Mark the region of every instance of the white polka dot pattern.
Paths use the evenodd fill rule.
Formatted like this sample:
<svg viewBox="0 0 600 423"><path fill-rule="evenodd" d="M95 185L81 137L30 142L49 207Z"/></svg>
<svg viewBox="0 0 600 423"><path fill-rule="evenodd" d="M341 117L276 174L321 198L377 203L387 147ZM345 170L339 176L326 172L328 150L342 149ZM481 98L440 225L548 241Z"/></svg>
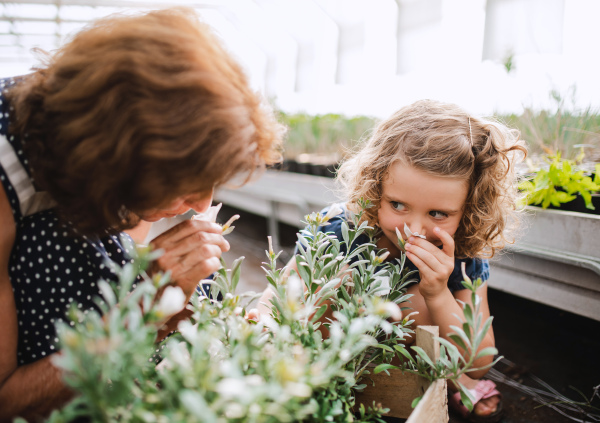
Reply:
<svg viewBox="0 0 600 423"><path fill-rule="evenodd" d="M18 364L22 365L36 361L58 350L55 326L57 320L64 319L72 302L85 313L98 308L94 301L100 294L96 283L99 279L118 280L106 262L111 261L122 266L129 260L128 247L121 244L119 237L113 235L94 239L76 234L69 224L60 222L54 209L43 210L30 214L22 211L16 190L3 165L4 161L0 161L0 180L10 202L17 228L16 237L9 263L9 275L14 294L18 320ZM14 157L27 169L27 161L20 141L17 136L7 134L8 122L11 110L4 96L4 90L15 82L0 79L0 135L6 139ZM24 177L32 177L29 173L23 172Z"/></svg>

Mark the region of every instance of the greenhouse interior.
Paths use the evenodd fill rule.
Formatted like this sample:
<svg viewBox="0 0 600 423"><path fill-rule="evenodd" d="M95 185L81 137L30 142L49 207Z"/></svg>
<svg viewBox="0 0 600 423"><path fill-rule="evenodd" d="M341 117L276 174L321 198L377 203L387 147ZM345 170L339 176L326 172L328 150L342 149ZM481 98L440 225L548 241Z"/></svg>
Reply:
<svg viewBox="0 0 600 423"><path fill-rule="evenodd" d="M0 2L0 123L1 235L0 318L7 322L0 335L0 422L460 422L600 422L600 151L600 58L592 48L600 43L600 3L595 0L20 0Z"/></svg>

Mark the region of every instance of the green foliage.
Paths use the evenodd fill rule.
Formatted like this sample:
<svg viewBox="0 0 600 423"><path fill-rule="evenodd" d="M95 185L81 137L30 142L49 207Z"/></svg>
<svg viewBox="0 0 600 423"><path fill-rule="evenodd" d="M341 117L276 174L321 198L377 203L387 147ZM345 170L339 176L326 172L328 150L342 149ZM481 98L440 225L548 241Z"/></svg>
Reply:
<svg viewBox="0 0 600 423"><path fill-rule="evenodd" d="M163 361L157 367L149 359L156 347L154 337L165 317L167 291L156 301L157 292L168 283L168 275L148 276L144 270L154 253L138 249L133 261L117 271L121 277L117 288L103 283L103 316L93 311L85 314L74 307L70 315L75 327L63 324L58 327L62 354L53 360L64 372L66 383L80 394L70 404L52 414L49 421L56 423L85 417L95 422L316 422L379 421L384 410L380 405L356 406L354 394L367 386L369 373L396 368L434 380L441 377L454 380L470 368L477 357L497 353L493 348L475 353L492 319L483 322L475 292L481 281L465 282L475 306L463 304L466 320L454 328L456 341L467 353L465 359L453 343L441 339L441 359L435 363L417 346L408 351L403 342L412 333L410 316L401 316L398 305L410 299L405 290L413 273L404 268L404 257L392 263L385 262L386 251L377 251L373 238L374 229L360 222L361 213L351 217L351 223L344 225L342 241L318 231L318 226L326 226L331 216L315 213L307 216L308 229L299 234L298 274L277 267L278 254L268 250L265 271L273 293L270 315L262 315L258 322L245 319L244 303L256 297L254 293L235 295L234 290L241 273L240 258L229 270L224 266L212 281L213 289L224 294L221 302L196 293L187 307L193 312L190 319L179 324L179 332L161 344ZM373 240L342 254L342 245L350 245L361 233ZM394 357L404 359L399 367L390 364Z"/></svg>
<svg viewBox="0 0 600 423"><path fill-rule="evenodd" d="M503 60L503 65L507 73L511 73L515 69L514 60L514 53L512 52L508 52Z"/></svg>
<svg viewBox="0 0 600 423"><path fill-rule="evenodd" d="M329 163L322 163L327 164L341 160L373 126L375 122L374 118L362 116L348 118L338 114L313 115L303 114L287 114L281 111L278 116L281 122L288 126L289 130L284 145L285 150L284 154L287 159L296 159L303 154L328 156Z"/></svg>
<svg viewBox="0 0 600 423"><path fill-rule="evenodd" d="M529 154L535 156L544 154L553 156L559 153L565 158L574 159L582 145L588 149L588 156L594 161L600 161L600 115L597 110L590 107L579 110L574 107L575 90L573 87L567 95L562 95L557 91L553 91L549 94L555 105L554 110L536 110L530 107L526 107L521 115L514 114L500 117L510 126L517 128L521 133L521 138L525 140L529 150ZM573 102L570 108L566 108L567 98L571 98Z"/></svg>
<svg viewBox="0 0 600 423"><path fill-rule="evenodd" d="M521 132L521 138L526 141L531 157L543 154L552 155L559 153L565 158L574 159L582 145L587 148L589 158L593 161L600 161L600 113L591 107L579 111L572 107L567 109L567 98L573 98L575 93L573 88L570 93L564 96L553 90L550 95L556 105L552 110L536 110L530 107L525 108L523 113L499 116L500 119ZM377 122L376 118L364 116L348 117L336 114L316 115L300 114L287 114L280 111L279 120L289 128L284 146L285 150L284 154L287 159L302 159L302 155L306 155L307 161L316 162L323 159L328 164L342 160L348 152L354 149L361 139L367 136ZM507 72L514 70L512 56L508 55L504 63Z"/></svg>
<svg viewBox="0 0 600 423"><path fill-rule="evenodd" d="M600 164L596 164L595 169L595 176L593 180L590 176L585 175L583 170L579 169L574 160L567 160L561 159L560 152L554 156L544 157L549 166L537 170L533 179L523 181L519 184L519 188L525 195L526 204L535 205L541 205L544 209L552 205L559 208L562 203L570 202L575 199L577 194L581 195L585 202L586 208L594 210L591 194L600 190Z"/></svg>

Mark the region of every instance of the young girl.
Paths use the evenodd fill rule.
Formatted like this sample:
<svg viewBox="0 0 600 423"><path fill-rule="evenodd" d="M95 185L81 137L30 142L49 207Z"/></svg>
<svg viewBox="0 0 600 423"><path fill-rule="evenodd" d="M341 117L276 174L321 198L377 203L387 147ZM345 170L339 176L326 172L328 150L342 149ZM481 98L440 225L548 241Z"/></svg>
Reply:
<svg viewBox="0 0 600 423"><path fill-rule="evenodd" d="M337 175L348 201L341 208L357 212L359 198L369 199L375 206L365 211L364 219L380 230L377 246L390 252L389 261L400 257L396 228L403 234L405 225L418 235L404 240L408 266L419 271L419 281L407 289L413 296L409 302L401 305L417 311L414 325L439 325L441 335L449 341L450 326L458 323L455 315L464 316L459 301L470 302L470 292L462 286L461 263L465 262L467 275L473 280L480 278L485 282L489 276L488 260L505 244L505 228L514 215L516 196L514 162L527 152L518 141L518 133L498 123L472 116L457 106L424 100L403 108L377 126L371 136L355 155L341 165ZM501 410L500 395L492 381L480 380L486 370L472 372L460 381L474 394L477 401L471 414L461 405L459 393L451 394L450 403L472 421L499 421ZM343 212L330 220L322 231L333 232L341 240L341 224L347 214ZM489 317L486 283L478 289L484 321ZM494 335L491 326L480 348L494 347ZM489 356L476 361L475 368L489 364L493 358Z"/></svg>

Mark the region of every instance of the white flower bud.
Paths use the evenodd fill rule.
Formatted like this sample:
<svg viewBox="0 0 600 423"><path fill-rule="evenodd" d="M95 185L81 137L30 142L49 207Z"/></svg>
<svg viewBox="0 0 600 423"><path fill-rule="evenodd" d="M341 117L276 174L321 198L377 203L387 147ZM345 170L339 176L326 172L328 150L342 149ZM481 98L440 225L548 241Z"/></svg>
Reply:
<svg viewBox="0 0 600 423"><path fill-rule="evenodd" d="M171 316L182 310L185 306L186 301L186 297L181 288L176 286L169 286L165 288L156 308L156 311L159 316L164 317Z"/></svg>
<svg viewBox="0 0 600 423"><path fill-rule="evenodd" d="M337 204L333 204L323 218L323 222L327 222L332 218L342 213L343 209Z"/></svg>

